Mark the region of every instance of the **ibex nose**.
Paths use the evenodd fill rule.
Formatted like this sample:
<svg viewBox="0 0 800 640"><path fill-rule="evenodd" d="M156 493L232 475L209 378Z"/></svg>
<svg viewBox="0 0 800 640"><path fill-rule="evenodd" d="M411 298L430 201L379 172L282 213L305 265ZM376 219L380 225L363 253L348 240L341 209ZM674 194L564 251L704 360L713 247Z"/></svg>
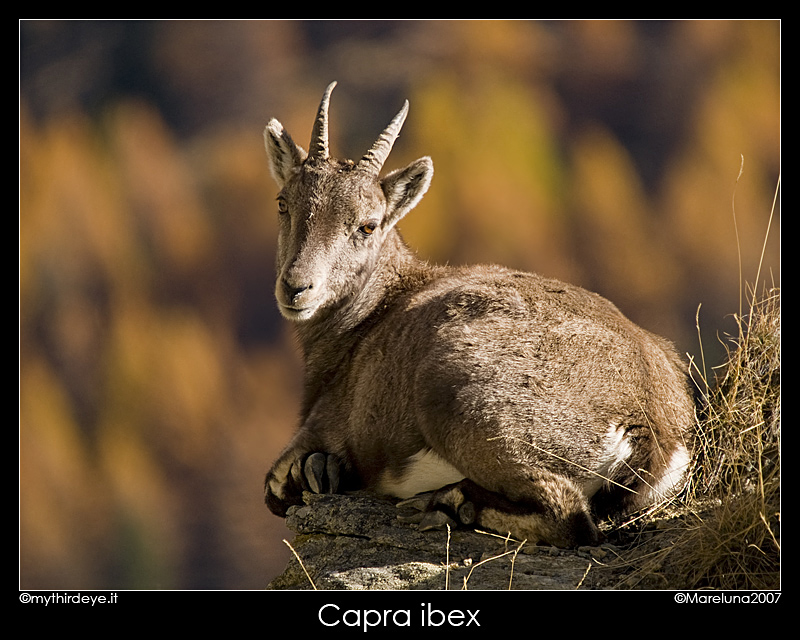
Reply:
<svg viewBox="0 0 800 640"><path fill-rule="evenodd" d="M285 278L281 280L281 284L286 301L291 305L295 305L303 294L313 289L313 284L298 285L288 282Z"/></svg>

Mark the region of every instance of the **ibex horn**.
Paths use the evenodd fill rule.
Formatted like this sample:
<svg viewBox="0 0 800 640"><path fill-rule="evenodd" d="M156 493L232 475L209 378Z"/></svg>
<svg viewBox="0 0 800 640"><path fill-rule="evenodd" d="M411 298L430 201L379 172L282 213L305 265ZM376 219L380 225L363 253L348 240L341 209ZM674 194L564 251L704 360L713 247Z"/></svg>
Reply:
<svg viewBox="0 0 800 640"><path fill-rule="evenodd" d="M358 164L359 168L373 173L377 175L385 162L402 127L408 112L409 104L407 99L402 108L378 138L371 148L362 158Z"/></svg>
<svg viewBox="0 0 800 640"><path fill-rule="evenodd" d="M327 87L320 103L316 120L313 127L310 148L310 156L314 159L327 159L329 156L328 131L328 107L332 91L337 83L334 81Z"/></svg>

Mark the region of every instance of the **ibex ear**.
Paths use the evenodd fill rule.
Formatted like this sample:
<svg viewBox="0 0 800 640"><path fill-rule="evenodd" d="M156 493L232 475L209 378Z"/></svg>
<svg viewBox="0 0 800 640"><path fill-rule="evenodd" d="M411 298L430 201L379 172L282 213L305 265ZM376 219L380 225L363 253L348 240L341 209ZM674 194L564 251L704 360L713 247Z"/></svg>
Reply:
<svg viewBox="0 0 800 640"><path fill-rule="evenodd" d="M431 158L423 157L410 164L406 168L393 171L384 177L380 182L387 201L387 221L393 224L397 222L417 204L426 192L429 187L433 174L433 164Z"/></svg>
<svg viewBox="0 0 800 640"><path fill-rule="evenodd" d="M302 164L307 155L305 151L295 143L279 121L271 119L264 132L265 145L268 157L271 174L281 189L288 180L292 169Z"/></svg>

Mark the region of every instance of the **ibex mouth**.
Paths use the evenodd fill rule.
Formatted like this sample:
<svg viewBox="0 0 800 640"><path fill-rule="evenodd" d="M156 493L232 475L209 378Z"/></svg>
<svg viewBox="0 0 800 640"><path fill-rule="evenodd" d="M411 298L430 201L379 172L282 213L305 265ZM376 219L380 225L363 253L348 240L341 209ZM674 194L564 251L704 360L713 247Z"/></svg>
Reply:
<svg viewBox="0 0 800 640"><path fill-rule="evenodd" d="M317 310L317 306L305 307L300 308L283 304L279 302L278 307L282 316L288 320L293 321L301 321L310 319L314 315Z"/></svg>

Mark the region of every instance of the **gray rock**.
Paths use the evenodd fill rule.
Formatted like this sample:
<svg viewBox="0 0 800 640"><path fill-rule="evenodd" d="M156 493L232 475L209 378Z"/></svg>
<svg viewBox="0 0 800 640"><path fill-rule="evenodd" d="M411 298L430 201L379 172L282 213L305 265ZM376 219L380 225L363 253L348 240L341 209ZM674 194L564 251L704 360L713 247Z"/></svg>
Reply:
<svg viewBox="0 0 800 640"><path fill-rule="evenodd" d="M270 583L268 589L293 590L319 589L354 590L476 590L537 589L560 590L579 588L596 558L608 553L601 546L572 551L526 544L489 533L462 530L419 532L415 526L399 522L396 501L365 493L342 495L321 495L305 493L303 505L289 508L286 525L298 534L290 544L295 554L284 572Z"/></svg>

